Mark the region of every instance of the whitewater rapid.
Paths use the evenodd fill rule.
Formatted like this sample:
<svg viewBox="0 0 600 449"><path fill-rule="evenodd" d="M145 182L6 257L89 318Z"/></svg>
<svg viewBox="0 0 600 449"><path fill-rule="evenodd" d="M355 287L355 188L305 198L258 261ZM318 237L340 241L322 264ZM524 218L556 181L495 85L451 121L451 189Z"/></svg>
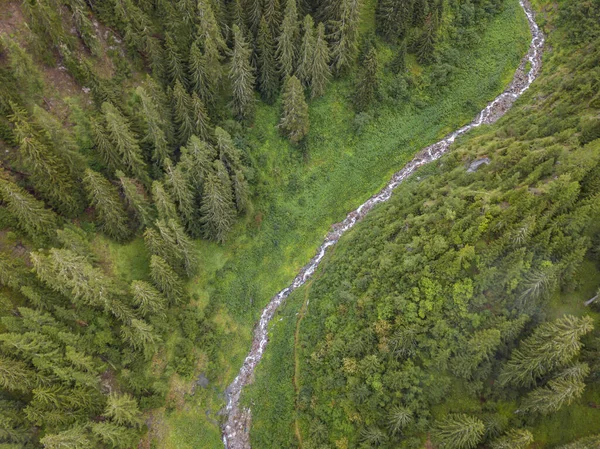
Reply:
<svg viewBox="0 0 600 449"><path fill-rule="evenodd" d="M303 285L314 273L324 256L328 248L336 244L340 237L357 223L377 204L387 201L396 187L419 167L438 159L447 152L456 138L483 124L490 124L498 120L529 87L539 74L541 67L541 58L545 39L535 20L535 16L528 0L520 0L520 4L526 14L532 37L528 52L523 58L509 86L480 112L473 121L443 138L442 140L422 150L407 164L399 171L394 174L386 186L353 211L341 222L333 225L316 254L306 266L302 268L291 284L273 297L263 310L260 320L255 328L251 349L234 381L229 385L226 391L228 401L225 410L227 419L222 429L222 439L226 449L250 449L249 435L250 417L250 410L240 408L239 400L244 386L251 382L255 368L262 357L268 341L268 324L283 301L296 289Z"/></svg>

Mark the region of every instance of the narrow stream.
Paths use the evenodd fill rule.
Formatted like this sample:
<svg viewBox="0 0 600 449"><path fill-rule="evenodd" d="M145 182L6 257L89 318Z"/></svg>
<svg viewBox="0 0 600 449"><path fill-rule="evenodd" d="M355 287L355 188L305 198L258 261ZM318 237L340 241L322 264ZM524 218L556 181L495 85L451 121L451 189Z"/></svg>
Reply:
<svg viewBox="0 0 600 449"><path fill-rule="evenodd" d="M222 429L223 435L222 439L226 449L250 449L249 433L250 421L250 410L241 408L239 402L243 388L252 381L255 368L262 357L268 341L268 324L277 309L290 293L304 284L314 273L324 256L328 248L336 244L340 237L360 220L377 204L387 201L396 187L419 167L440 158L448 150L456 138L481 125L494 123L509 110L518 97L526 91L539 74L541 67L541 59L544 42L544 36L535 21L534 14L528 0L520 0L520 4L527 17L532 38L528 52L522 60L509 86L482 110L471 123L446 136L440 141L420 151L413 159L394 175L385 187L352 212L341 222L334 225L326 236L316 255L299 273L290 285L274 296L263 310L260 320L255 328L251 349L244 362L239 374L226 390L228 403L225 409L227 420Z"/></svg>

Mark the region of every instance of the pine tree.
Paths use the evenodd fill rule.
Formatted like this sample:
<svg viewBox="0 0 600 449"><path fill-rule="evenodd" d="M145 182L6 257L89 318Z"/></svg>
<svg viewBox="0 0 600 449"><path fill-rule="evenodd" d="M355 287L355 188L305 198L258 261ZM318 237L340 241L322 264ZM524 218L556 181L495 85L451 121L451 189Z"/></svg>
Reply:
<svg viewBox="0 0 600 449"><path fill-rule="evenodd" d="M215 127L215 138L216 142L215 146L217 150L219 159L223 162L229 171L232 172L237 169L241 168L241 158L240 151L235 146L230 134L220 127Z"/></svg>
<svg viewBox="0 0 600 449"><path fill-rule="evenodd" d="M166 221L170 219L177 218L176 206L170 194L165 191L164 185L159 181L154 181L152 184L152 197L156 208L158 212L158 217Z"/></svg>
<svg viewBox="0 0 600 449"><path fill-rule="evenodd" d="M294 72L294 64L296 60L297 49L296 47L299 34L299 24L296 6L296 0L286 0L286 6L283 21L281 27L281 32L277 40L276 57L279 67L279 71L283 79L289 76Z"/></svg>
<svg viewBox="0 0 600 449"><path fill-rule="evenodd" d="M187 85L187 79L185 71L185 64L173 39L170 33L166 33L165 38L165 56L167 72L172 83L178 82L185 86Z"/></svg>
<svg viewBox="0 0 600 449"><path fill-rule="evenodd" d="M84 185L90 204L95 210L102 231L111 237L117 240L122 240L128 237L130 233L127 221L127 213L116 188L100 174L88 168L85 172L83 179Z"/></svg>
<svg viewBox="0 0 600 449"><path fill-rule="evenodd" d="M594 449L600 446L600 434L583 438L563 446L561 446L557 449Z"/></svg>
<svg viewBox="0 0 600 449"><path fill-rule="evenodd" d="M216 50L219 51L225 51L227 47L222 34L213 8L216 4L211 2L210 0L198 0L198 13L197 15L199 23L198 29L200 33L200 37L204 40L205 52L209 42L213 43ZM208 59L209 67L214 61Z"/></svg>
<svg viewBox="0 0 600 449"><path fill-rule="evenodd" d="M141 150L136 138L131 130L128 122L118 109L111 104L106 102L102 104L102 110L106 125L106 129L109 139L116 148L121 162L133 176L144 183L148 182L148 176L146 170L146 165L143 159Z"/></svg>
<svg viewBox="0 0 600 449"><path fill-rule="evenodd" d="M164 259L152 254L150 262L150 272L152 280L155 286L168 298L171 303L179 303L183 301L184 291L183 284L178 276Z"/></svg>
<svg viewBox="0 0 600 449"><path fill-rule="evenodd" d="M477 418L462 414L452 415L447 417L437 424L433 431L433 435L435 439L440 445L446 449L470 449L475 447L482 440L485 430L485 426L483 422Z"/></svg>
<svg viewBox="0 0 600 449"><path fill-rule="evenodd" d="M231 61L229 75L232 85L232 90L233 98L231 105L234 116L239 120L249 120L253 114L254 108L254 101L253 88L255 83L255 79L253 69L250 64L250 58L251 52L243 37L242 33L238 27L233 26L234 46Z"/></svg>
<svg viewBox="0 0 600 449"><path fill-rule="evenodd" d="M277 34L281 21L280 0L263 0L262 16L265 20L267 24L270 28L271 35L274 36Z"/></svg>
<svg viewBox="0 0 600 449"><path fill-rule="evenodd" d="M25 233L31 238L42 237L48 236L55 227L57 223L57 216L50 210L45 208L43 203L37 200L30 194L15 184L6 180L0 179L0 198L4 204L8 213L15 219L17 227Z"/></svg>
<svg viewBox="0 0 600 449"><path fill-rule="evenodd" d="M135 91L141 102L141 110L146 127L145 133L143 141L152 146L152 160L160 167L165 159L171 156L171 151L169 147L167 136L167 125L165 117L161 116L160 109L157 103L143 86L138 86Z"/></svg>
<svg viewBox="0 0 600 449"><path fill-rule="evenodd" d="M486 329L475 332L471 338L466 343L454 360L452 366L453 372L457 375L465 378L470 379L480 364L484 361L489 360L502 342L501 333L498 329Z"/></svg>
<svg viewBox="0 0 600 449"><path fill-rule="evenodd" d="M207 175L212 169L212 162L217 156L215 149L207 143L201 140L196 136L192 136L189 141L187 147L182 149L181 158L179 164L187 171L191 183L194 189L198 191L202 191L203 182Z"/></svg>
<svg viewBox="0 0 600 449"><path fill-rule="evenodd" d="M301 44L298 61L298 65L296 73L297 76L302 83L304 87L309 87L312 83L312 72L315 54L315 49L316 41L313 18L308 14L303 21L303 30L304 32Z"/></svg>
<svg viewBox="0 0 600 449"><path fill-rule="evenodd" d="M360 19L360 0L341 0L339 17L332 21L332 44L331 55L334 71L339 74L351 66L357 53L358 28Z"/></svg>
<svg viewBox="0 0 600 449"><path fill-rule="evenodd" d="M311 98L319 97L325 93L326 87L331 77L331 73L329 65L330 56L329 53L329 49L325 35L325 27L322 22L318 24L317 29L313 56L310 69L311 75L311 82L310 86L311 94Z"/></svg>
<svg viewBox="0 0 600 449"><path fill-rule="evenodd" d="M526 449L534 440L533 436L530 431L523 429L511 429L503 436L498 439L493 441L490 445L491 449Z"/></svg>
<svg viewBox="0 0 600 449"><path fill-rule="evenodd" d="M194 130L193 134L197 135L199 137L203 140L210 140L210 119L208 115L207 111L203 102L198 95L194 92L192 95L192 102L191 100L193 123L194 121Z"/></svg>
<svg viewBox="0 0 600 449"><path fill-rule="evenodd" d="M273 45L273 39L270 30L264 17L261 17L256 39L257 53L258 81L258 87L262 98L266 103L271 104L274 102L279 88L279 80L275 58L275 51Z"/></svg>
<svg viewBox="0 0 600 449"><path fill-rule="evenodd" d="M283 109L282 117L279 126L283 133L289 138L292 143L296 144L305 137L309 130L309 125L308 107L305 100L304 92L299 80L294 75L286 80L282 101Z"/></svg>
<svg viewBox="0 0 600 449"><path fill-rule="evenodd" d="M141 411L140 413L136 399L127 393L121 394L114 392L108 395L106 406L103 415L118 425L138 427L142 425L143 421Z"/></svg>
<svg viewBox="0 0 600 449"><path fill-rule="evenodd" d="M195 121L193 117L193 110L192 101L181 82L176 81L173 90L173 96L172 100L173 110L173 118L177 128L177 141L182 145L184 145L195 130Z"/></svg>
<svg viewBox="0 0 600 449"><path fill-rule="evenodd" d="M235 216L235 208L233 199L231 183L225 167L221 161L218 160L213 163L213 170L207 176L204 182L204 189L202 197L201 210L203 229L205 237L221 242L223 242L227 234L232 227Z"/></svg>
<svg viewBox="0 0 600 449"><path fill-rule="evenodd" d="M157 289L147 282L140 280L131 281L130 287L130 291L135 305L143 316L154 315L164 316L166 308L166 300L162 294Z"/></svg>
<svg viewBox="0 0 600 449"><path fill-rule="evenodd" d="M552 322L543 323L535 329L532 335L523 341L519 348L513 351L500 376L500 384L507 385L528 386L533 385L536 380L554 369L566 365L579 353L582 346L580 338L593 330L593 320L589 317L576 317L567 315Z"/></svg>
<svg viewBox="0 0 600 449"><path fill-rule="evenodd" d="M154 219L154 215L151 204L142 185L138 183L133 179L126 177L123 172L117 170L116 175L119 180L125 201L129 210L133 213L137 221L141 227L146 227L151 225Z"/></svg>
<svg viewBox="0 0 600 449"><path fill-rule="evenodd" d="M369 107L375 99L377 94L378 88L377 70L378 66L377 61L377 55L375 49L372 47L366 56L362 73L357 88L354 101L356 112L362 112L369 108Z"/></svg>

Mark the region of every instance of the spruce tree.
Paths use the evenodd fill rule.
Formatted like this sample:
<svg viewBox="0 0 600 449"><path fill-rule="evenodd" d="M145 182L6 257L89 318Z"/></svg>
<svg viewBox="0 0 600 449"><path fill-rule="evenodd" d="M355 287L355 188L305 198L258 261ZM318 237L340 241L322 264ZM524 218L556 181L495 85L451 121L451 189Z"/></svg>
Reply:
<svg viewBox="0 0 600 449"><path fill-rule="evenodd" d="M187 78L185 70L185 64L173 39L170 33L166 33L165 38L165 57L167 70L171 83L179 82L186 87L187 84Z"/></svg>
<svg viewBox="0 0 600 449"><path fill-rule="evenodd" d="M484 423L477 418L462 414L448 416L437 424L433 431L434 438L440 445L446 449L469 449L473 448L479 444L483 438L485 427Z"/></svg>
<svg viewBox="0 0 600 449"><path fill-rule="evenodd" d="M280 0L264 0L263 3L262 14L267 24L270 28L271 35L275 36L278 32L281 21L281 11Z"/></svg>
<svg viewBox="0 0 600 449"><path fill-rule="evenodd" d="M490 445L490 449L526 449L534 440L533 436L530 431L523 429L511 429L503 436L493 441Z"/></svg>
<svg viewBox="0 0 600 449"><path fill-rule="evenodd" d="M234 47L233 49L230 67L229 76L232 86L232 93L233 97L231 105L234 116L239 120L247 120L252 117L254 109L254 100L253 89L255 81L253 70L250 64L250 59L251 51L245 41L241 31L238 27L234 25L233 32Z"/></svg>
<svg viewBox="0 0 600 449"><path fill-rule="evenodd" d="M206 177L204 181L204 187L201 204L201 221L205 237L211 239L221 242L225 240L226 236L233 224L235 216L235 208L233 199L231 182L226 169L221 161L218 160L213 162L213 170Z"/></svg>
<svg viewBox="0 0 600 449"><path fill-rule="evenodd" d="M152 184L152 197L156 208L158 212L158 217L166 221L170 219L177 218L176 206L172 198L169 193L165 189L163 183L159 181L154 181Z"/></svg>
<svg viewBox="0 0 600 449"><path fill-rule="evenodd" d="M365 58L364 64L361 76L358 83L354 101L356 112L362 112L368 109L376 98L378 87L377 70L378 66L377 61L377 55L375 49L371 48Z"/></svg>
<svg viewBox="0 0 600 449"><path fill-rule="evenodd" d="M0 178L0 197L7 211L16 221L16 226L31 238L42 238L48 236L54 229L57 223L57 216L50 210L45 208L43 203L34 198L32 195L12 182Z"/></svg>
<svg viewBox="0 0 600 449"><path fill-rule="evenodd" d="M277 67L275 59L275 52L273 44L273 40L271 32L264 17L261 17L256 39L257 53L258 81L258 88L264 101L269 104L273 103L276 97L279 87L279 77L277 71Z"/></svg>
<svg viewBox="0 0 600 449"><path fill-rule="evenodd" d="M533 334L522 342L518 349L513 351L500 376L500 382L504 385L529 386L533 385L537 379L543 376L552 370L566 365L579 353L582 346L581 337L593 330L593 320L586 316L581 318L566 315L554 321L543 323L534 330Z"/></svg>
<svg viewBox="0 0 600 449"><path fill-rule="evenodd" d="M296 6L296 0L286 0L286 6L280 34L277 40L276 57L279 67L279 71L282 78L290 76L294 71L297 52L297 42L299 34L299 24Z"/></svg>
<svg viewBox="0 0 600 449"><path fill-rule="evenodd" d="M66 448L73 449L93 449L93 444L89 434L85 428L80 426L75 426L61 432L52 434L49 433L39 440L46 449L62 449Z"/></svg>
<svg viewBox="0 0 600 449"><path fill-rule="evenodd" d="M417 42L417 56L420 63L428 63L432 61L436 38L437 26L434 16L430 13L426 19Z"/></svg>
<svg viewBox="0 0 600 449"><path fill-rule="evenodd" d="M195 194L190 177L189 172L185 171L181 163L174 167L170 163L166 165L166 184L169 189L170 195L175 201L182 221L188 230L194 234L196 219L196 213Z"/></svg>
<svg viewBox="0 0 600 449"><path fill-rule="evenodd" d="M122 394L115 392L113 392L108 395L106 406L103 415L108 418L113 422L119 425L137 427L141 426L143 422L141 413L138 406L136 399L127 393Z"/></svg>
<svg viewBox="0 0 600 449"><path fill-rule="evenodd" d="M358 29L360 18L360 0L341 0L339 10L339 17L332 21L332 34L331 55L334 71L339 74L351 66L356 56L358 36Z"/></svg>
<svg viewBox="0 0 600 449"><path fill-rule="evenodd" d="M311 77L310 89L311 93L311 98L319 97L325 93L326 87L331 77L331 73L329 63L330 57L328 44L325 35L325 26L321 21L317 27L313 56L310 69Z"/></svg>
<svg viewBox="0 0 600 449"><path fill-rule="evenodd" d="M304 20L303 25L304 34L303 35L299 53L298 64L296 75L302 83L304 87L309 87L312 83L312 70L314 61L316 40L313 20L311 16L307 15Z"/></svg>
<svg viewBox="0 0 600 449"><path fill-rule="evenodd" d="M13 124L13 131L18 147L21 162L29 175L28 179L43 199L53 208L65 214L72 215L78 212L82 205L78 184L69 161L65 159L63 154L57 152L48 136L40 133L30 121L27 112L15 104L10 102L12 113L8 118Z"/></svg>
<svg viewBox="0 0 600 449"><path fill-rule="evenodd" d="M286 80L282 100L283 112L279 127L285 135L289 138L292 143L296 144L305 137L309 130L309 125L308 107L305 100L304 92L299 80L294 75Z"/></svg>
<svg viewBox="0 0 600 449"><path fill-rule="evenodd" d="M9 391L27 393L36 385L36 377L34 372L24 363L0 354L0 387Z"/></svg>
<svg viewBox="0 0 600 449"><path fill-rule="evenodd" d="M203 140L210 140L211 135L210 132L210 119L207 111L203 102L198 95L194 92L192 95L192 102L191 100L193 122L194 124L194 130L193 134L197 135L199 137Z"/></svg>
<svg viewBox="0 0 600 449"><path fill-rule="evenodd" d="M104 443L112 447L117 448L134 447L137 439L139 439L138 433L133 429L104 421L106 422L96 422L91 425L90 429L94 436Z"/></svg>
<svg viewBox="0 0 600 449"><path fill-rule="evenodd" d="M131 281L130 290L132 296L133 302L137 307L139 311L143 316L152 315L157 315L164 316L166 308L166 300L162 294L154 287L146 281L139 280Z"/></svg>
<svg viewBox="0 0 600 449"><path fill-rule="evenodd" d="M90 129L92 137L96 150L99 154L101 161L112 171L126 169L123 165L117 148L111 141L103 125L93 118L90 118Z"/></svg>
<svg viewBox="0 0 600 449"><path fill-rule="evenodd" d="M171 156L171 152L167 137L167 125L165 116L161 116L160 108L157 103L143 86L138 86L135 92L140 99L142 115L145 123L145 134L143 138L144 142L152 146L152 159L157 166L161 167L165 159Z"/></svg>
<svg viewBox="0 0 600 449"><path fill-rule="evenodd" d="M130 127L129 123L116 107L106 102L102 104L102 110L106 125L106 129L109 139L116 148L122 164L128 171L132 175L140 181L144 183L148 183L148 175L146 171L146 165L143 159L141 150L137 140Z"/></svg>
<svg viewBox="0 0 600 449"><path fill-rule="evenodd" d="M135 350L142 350L146 357L148 358L156 352L156 345L160 342L160 338L155 334L153 326L141 319L133 318L126 323L128 324L121 327L121 336L124 342L130 345Z"/></svg>
<svg viewBox="0 0 600 449"><path fill-rule="evenodd" d="M151 225L154 219L154 215L151 204L145 191L143 186L134 180L125 176L123 172L117 170L116 175L119 180L125 201L129 210L133 213L137 221L141 227L146 227Z"/></svg>
<svg viewBox="0 0 600 449"><path fill-rule="evenodd" d="M392 61L391 66L392 73L397 74L395 75L402 74L406 71L406 52L407 54L406 40L404 40L398 45L398 50Z"/></svg>
<svg viewBox="0 0 600 449"><path fill-rule="evenodd" d="M150 262L150 272L151 278L154 284L168 299L173 304L182 302L184 298L184 288L180 278L164 259L152 254Z"/></svg>
<svg viewBox="0 0 600 449"><path fill-rule="evenodd" d="M196 94L202 99L204 103L210 105L214 104L217 93L217 80L211 79L210 69L207 66L207 61L205 55L201 49L201 43L197 39L192 45L190 49L189 60L189 68L191 84L191 87Z"/></svg>
<svg viewBox="0 0 600 449"><path fill-rule="evenodd" d="M192 134L193 134L196 128L193 116L193 108L192 101L181 82L176 81L173 90L172 104L173 108L173 117L177 130L177 140L180 145L184 145Z"/></svg>
<svg viewBox="0 0 600 449"><path fill-rule="evenodd" d="M123 240L129 236L130 232L128 225L127 213L117 190L113 185L100 174L88 168L85 172L83 179L84 185L90 204L94 209L102 231L111 237L117 240Z"/></svg>

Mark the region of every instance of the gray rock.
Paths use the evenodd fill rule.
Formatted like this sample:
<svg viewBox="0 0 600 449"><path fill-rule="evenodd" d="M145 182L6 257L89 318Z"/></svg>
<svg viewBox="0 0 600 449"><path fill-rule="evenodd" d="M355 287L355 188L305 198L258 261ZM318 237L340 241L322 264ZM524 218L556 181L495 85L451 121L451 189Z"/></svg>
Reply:
<svg viewBox="0 0 600 449"><path fill-rule="evenodd" d="M485 164L485 165L489 165L491 161L490 160L489 158L485 157L472 162L467 170L468 174L477 171L478 168Z"/></svg>

